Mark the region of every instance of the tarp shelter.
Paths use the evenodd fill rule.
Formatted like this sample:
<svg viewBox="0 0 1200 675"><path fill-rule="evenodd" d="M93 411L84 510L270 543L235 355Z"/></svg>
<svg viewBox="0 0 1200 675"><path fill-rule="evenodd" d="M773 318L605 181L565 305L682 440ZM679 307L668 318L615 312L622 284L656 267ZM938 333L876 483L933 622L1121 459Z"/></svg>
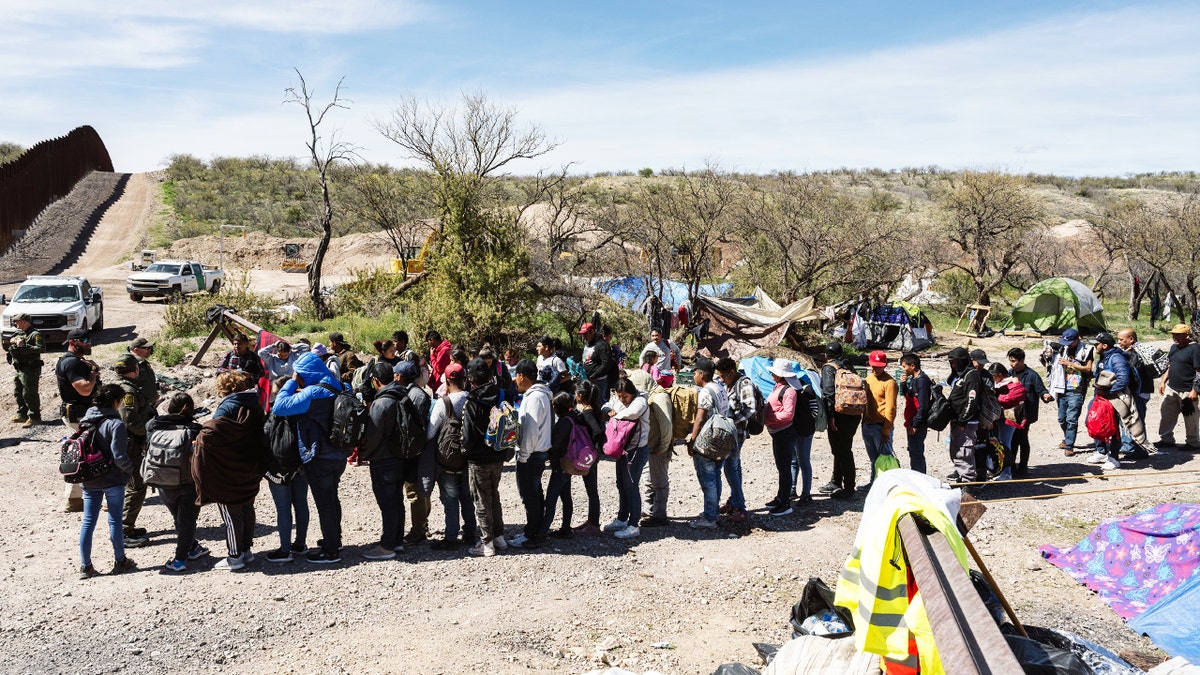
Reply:
<svg viewBox="0 0 1200 675"><path fill-rule="evenodd" d="M1070 327L1085 333L1093 333L1107 330L1103 307L1096 295L1085 285L1073 279L1062 277L1054 277L1039 282L1031 288L1014 304L1010 326L1019 330L1033 330L1044 333L1060 333Z"/></svg>
<svg viewBox="0 0 1200 675"><path fill-rule="evenodd" d="M908 302L899 300L879 305L873 309L864 323L867 348L878 348L909 352L924 350L932 344L931 334L932 324L918 306Z"/></svg>
<svg viewBox="0 0 1200 675"><path fill-rule="evenodd" d="M592 279L591 285L607 295L623 306L636 309L650 294L657 292L661 287L661 292L658 296L665 306L675 308L689 298L688 287L684 283L652 277L648 292L646 276L630 276L609 279ZM732 291L733 283L727 283L701 285L699 291L700 295L715 296L722 296Z"/></svg>
<svg viewBox="0 0 1200 675"><path fill-rule="evenodd" d="M756 350L779 345L793 322L825 320L824 314L815 308L813 297L806 297L782 308L760 288L755 288L754 295L743 298L717 298L703 295L697 298L693 326L707 320L707 329L698 340L698 351L714 358L729 357L737 360Z"/></svg>
<svg viewBox="0 0 1200 675"><path fill-rule="evenodd" d="M763 395L764 399L770 395L774 388L775 383L769 368L774 364L774 359L762 356L742 358L739 363L739 367L750 379ZM792 369L801 382L811 384L815 390L820 390L819 373L815 370L806 370L805 366L797 362L792 362Z"/></svg>

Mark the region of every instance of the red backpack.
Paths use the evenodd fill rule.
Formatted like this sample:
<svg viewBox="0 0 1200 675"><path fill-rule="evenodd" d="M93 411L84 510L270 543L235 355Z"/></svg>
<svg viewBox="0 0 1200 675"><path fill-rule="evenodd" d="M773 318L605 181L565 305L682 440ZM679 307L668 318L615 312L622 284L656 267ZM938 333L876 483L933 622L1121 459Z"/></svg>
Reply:
<svg viewBox="0 0 1200 675"><path fill-rule="evenodd" d="M1107 441L1118 435L1118 429L1116 411L1109 400L1100 396L1095 396L1090 406L1086 419L1086 425L1087 433L1094 439L1100 441Z"/></svg>

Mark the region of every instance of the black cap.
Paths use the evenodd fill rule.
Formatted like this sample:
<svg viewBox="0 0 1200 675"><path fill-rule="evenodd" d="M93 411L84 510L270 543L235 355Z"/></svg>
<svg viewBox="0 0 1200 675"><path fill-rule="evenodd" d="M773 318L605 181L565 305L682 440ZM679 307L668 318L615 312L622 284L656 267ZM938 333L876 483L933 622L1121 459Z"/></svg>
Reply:
<svg viewBox="0 0 1200 675"><path fill-rule="evenodd" d="M1104 344L1110 347L1115 345L1116 341L1113 335L1108 332L1101 332L1092 339L1093 344Z"/></svg>
<svg viewBox="0 0 1200 675"><path fill-rule="evenodd" d="M701 357L695 360L694 365L695 371L703 372L710 378L715 374L715 363L710 359Z"/></svg>
<svg viewBox="0 0 1200 675"><path fill-rule="evenodd" d="M89 338L88 333L81 329L77 328L71 330L67 335L67 340L85 340Z"/></svg>
<svg viewBox="0 0 1200 675"><path fill-rule="evenodd" d="M975 349L970 351L969 356L974 361L985 367L990 363L984 350L980 349Z"/></svg>
<svg viewBox="0 0 1200 675"><path fill-rule="evenodd" d="M955 347L947 353L947 358L951 360L966 361L970 356L968 352L964 347Z"/></svg>
<svg viewBox="0 0 1200 675"><path fill-rule="evenodd" d="M839 358L843 356L844 352L841 342L835 341L828 343L825 347L825 355L829 358Z"/></svg>
<svg viewBox="0 0 1200 675"><path fill-rule="evenodd" d="M489 367L482 359L474 358L468 362L466 370L468 380L476 384L484 382L490 377Z"/></svg>
<svg viewBox="0 0 1200 675"><path fill-rule="evenodd" d="M331 332L328 337L328 341L332 344L333 343L342 344L346 344L343 334L339 332Z"/></svg>

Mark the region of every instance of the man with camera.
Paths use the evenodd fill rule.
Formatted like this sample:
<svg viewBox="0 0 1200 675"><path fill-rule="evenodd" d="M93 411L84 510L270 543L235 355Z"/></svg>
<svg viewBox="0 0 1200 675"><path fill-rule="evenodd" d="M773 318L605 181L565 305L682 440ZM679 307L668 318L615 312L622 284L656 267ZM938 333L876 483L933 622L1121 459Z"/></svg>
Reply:
<svg viewBox="0 0 1200 675"><path fill-rule="evenodd" d="M1082 341L1078 330L1070 328L1063 332L1059 341L1051 345L1050 354L1042 355L1043 364L1049 369L1050 383L1049 388L1058 404L1058 420L1063 433L1063 439L1059 446L1067 457L1077 454L1074 449L1078 426L1094 364L1093 348Z"/></svg>

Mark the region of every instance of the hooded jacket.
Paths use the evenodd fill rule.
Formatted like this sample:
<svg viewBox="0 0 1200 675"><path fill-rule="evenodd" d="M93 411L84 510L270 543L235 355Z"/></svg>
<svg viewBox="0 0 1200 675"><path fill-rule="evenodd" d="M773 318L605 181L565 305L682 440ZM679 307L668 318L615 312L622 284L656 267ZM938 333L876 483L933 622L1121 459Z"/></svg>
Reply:
<svg viewBox="0 0 1200 675"><path fill-rule="evenodd" d="M979 421L981 399L984 394L984 383L981 371L973 367L965 349L957 348L950 353L950 358L962 365L959 370L953 372L948 382L951 388L947 398L956 416L955 422L959 424L967 424ZM955 351L962 351L964 355L960 356Z"/></svg>
<svg viewBox="0 0 1200 675"><path fill-rule="evenodd" d="M546 384L539 382L529 387L524 393L518 416L520 427L518 441L517 462L525 462L532 453L549 451L552 441L552 430L554 419L551 407L550 390Z"/></svg>
<svg viewBox="0 0 1200 675"><path fill-rule="evenodd" d="M597 336L592 342L588 343L584 360L583 367L588 379L594 381L608 378L612 365L612 352L607 342ZM609 382L610 386L616 383Z"/></svg>
<svg viewBox="0 0 1200 675"><path fill-rule="evenodd" d="M93 439L96 448L112 458L114 464L107 473L93 480L85 481L81 484L84 489L105 489L126 484L129 476L134 469L133 463L127 452L128 435L117 410L109 408L100 408L92 406L87 411L80 422L98 426Z"/></svg>
<svg viewBox="0 0 1200 675"><path fill-rule="evenodd" d="M301 390L294 379L288 381L279 391L272 410L273 414L281 416L297 416L297 432L301 461L306 464L315 458L345 460L346 454L331 445L328 441L329 428L332 415L335 393L319 385L323 383L337 390L341 390L343 386L339 378L329 371L318 356L312 353L307 353L298 358L292 369L304 379L305 387Z"/></svg>
<svg viewBox="0 0 1200 675"><path fill-rule="evenodd" d="M256 497L265 467L268 448L264 430L265 414L260 406L239 406L233 413L211 419L204 423L193 444L194 449L191 471L196 488L196 504L217 503L231 505L251 503Z"/></svg>
<svg viewBox="0 0 1200 675"><path fill-rule="evenodd" d="M499 405L499 389L493 381L470 390L463 411L462 428L464 457L470 463L480 464L503 463L505 455L487 446L486 435L492 409Z"/></svg>
<svg viewBox="0 0 1200 675"><path fill-rule="evenodd" d="M1098 378L1099 374L1104 371L1111 371L1115 377L1115 381L1109 388L1109 394L1105 398L1117 398L1131 385L1130 370L1127 357L1121 349L1110 345L1096 360L1094 368L1094 376Z"/></svg>

